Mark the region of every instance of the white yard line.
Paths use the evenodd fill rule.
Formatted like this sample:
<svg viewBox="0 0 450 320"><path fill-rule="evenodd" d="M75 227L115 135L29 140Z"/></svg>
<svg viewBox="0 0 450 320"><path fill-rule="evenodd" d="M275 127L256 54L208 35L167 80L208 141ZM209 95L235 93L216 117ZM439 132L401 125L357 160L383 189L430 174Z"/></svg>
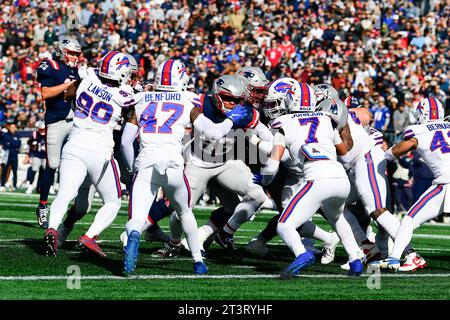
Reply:
<svg viewBox="0 0 450 320"><path fill-rule="evenodd" d="M200 280L205 279L262 279L279 278L279 274L253 275L255 274L246 275L227 274L223 275L207 275L203 276L191 275L143 275L126 277L102 275L90 276L81 276L77 279L84 280L145 280L162 279L166 280L181 279L196 279ZM0 276L0 281L50 281L67 280L69 276L35 276ZM406 273L404 274L399 273L395 274L381 274L381 277L390 278L446 278L450 277L450 274L441 273L437 274L418 274ZM350 279L350 277L344 274L337 274L333 275L327 274L307 275L303 274L299 278L316 278L320 279L329 278L345 278ZM373 274L362 274L361 277L368 277ZM75 279L75 277L70 275L71 279Z"/></svg>

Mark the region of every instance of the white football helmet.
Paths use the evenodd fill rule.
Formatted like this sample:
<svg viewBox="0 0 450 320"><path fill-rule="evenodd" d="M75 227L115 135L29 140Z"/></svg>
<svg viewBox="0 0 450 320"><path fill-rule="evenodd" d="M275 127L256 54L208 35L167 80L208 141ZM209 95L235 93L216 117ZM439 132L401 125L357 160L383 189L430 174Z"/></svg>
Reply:
<svg viewBox="0 0 450 320"><path fill-rule="evenodd" d="M236 106L244 103L244 100L248 100L249 96L248 85L248 81L244 78L240 76L232 75L223 75L214 81L213 88L213 95L216 101L218 109L220 109L224 113L228 112Z"/></svg>
<svg viewBox="0 0 450 320"><path fill-rule="evenodd" d="M263 110L266 116L272 119L274 119L286 113L290 112L294 104L295 104L295 100L299 98L298 94L300 91L300 87L299 82L292 78L284 77L273 81L268 85L267 92L262 105Z"/></svg>
<svg viewBox="0 0 450 320"><path fill-rule="evenodd" d="M79 43L76 38L70 37L66 37L56 42L55 54L60 60L70 67L74 68L78 66L79 61L79 57L81 54L81 47Z"/></svg>
<svg viewBox="0 0 450 320"><path fill-rule="evenodd" d="M250 91L250 96L248 100L256 108L260 107L264 99L267 87L269 81L265 75L261 68L257 67L245 66L237 70L236 75L239 75L245 78L249 81L248 87L249 93Z"/></svg>
<svg viewBox="0 0 450 320"><path fill-rule="evenodd" d="M299 83L299 86L293 88L294 92L293 96L294 98L293 103L289 111L292 112L308 112L315 111L316 107L317 101L316 95L312 87L306 83Z"/></svg>
<svg viewBox="0 0 450 320"><path fill-rule="evenodd" d="M131 64L129 58L124 54L116 51L109 52L102 58L99 69L99 76L104 78L117 81L120 85L125 84L129 81L131 74Z"/></svg>
<svg viewBox="0 0 450 320"><path fill-rule="evenodd" d="M189 77L187 73L187 70L183 62L179 60L169 59L162 62L158 67L155 79L155 84L156 90L167 91L185 91L188 89Z"/></svg>
<svg viewBox="0 0 450 320"><path fill-rule="evenodd" d="M445 115L444 109L442 103L434 97L425 98L421 99L416 108L415 112L419 123L422 124L435 121L440 121L444 119Z"/></svg>
<svg viewBox="0 0 450 320"><path fill-rule="evenodd" d="M316 95L316 103L317 105L321 102L326 99L334 99L339 98L339 94L337 90L335 88L328 84L318 84L313 87L313 89Z"/></svg>

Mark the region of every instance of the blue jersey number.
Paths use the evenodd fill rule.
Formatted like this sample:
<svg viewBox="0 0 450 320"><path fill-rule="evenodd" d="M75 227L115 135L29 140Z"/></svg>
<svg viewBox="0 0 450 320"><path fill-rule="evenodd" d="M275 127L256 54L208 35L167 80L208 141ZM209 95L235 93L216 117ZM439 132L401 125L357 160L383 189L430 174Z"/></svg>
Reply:
<svg viewBox="0 0 450 320"><path fill-rule="evenodd" d="M155 102L151 102L145 109L142 114L139 121L139 126L143 128L143 133L154 133L171 134L173 125L180 117L183 113L184 107L182 104L179 104L167 102L161 105L161 112L171 112L171 114L167 120L161 125L157 127L156 111L159 104Z"/></svg>
<svg viewBox="0 0 450 320"><path fill-rule="evenodd" d="M110 120L113 114L113 108L110 104L100 101L93 105L93 98L85 92L82 92L76 102L77 108L73 116L83 119L87 118L90 114L91 119L95 122L102 124L107 124ZM100 110L103 110L103 116L99 115L101 114Z"/></svg>
<svg viewBox="0 0 450 320"><path fill-rule="evenodd" d="M436 131L431 142L430 147L430 151L434 151L438 149L444 154L450 152L450 147L446 140L442 131ZM447 131L447 136L450 137L450 131Z"/></svg>
<svg viewBox="0 0 450 320"><path fill-rule="evenodd" d="M318 141L316 137L316 133L319 123L319 119L316 117L313 117L309 118L299 119L299 122L301 126L308 125L310 125L308 136L308 137L305 141L305 143L317 143Z"/></svg>

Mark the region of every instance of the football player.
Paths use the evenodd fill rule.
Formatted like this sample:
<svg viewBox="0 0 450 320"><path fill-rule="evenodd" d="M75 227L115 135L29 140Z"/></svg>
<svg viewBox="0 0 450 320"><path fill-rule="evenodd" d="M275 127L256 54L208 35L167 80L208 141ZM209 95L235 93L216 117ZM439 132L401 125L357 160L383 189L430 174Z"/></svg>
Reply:
<svg viewBox="0 0 450 320"><path fill-rule="evenodd" d="M250 115L245 107L237 104L224 113L221 121L213 122L202 113L200 102L196 94L186 91L189 79L186 68L182 61L170 59L163 62L158 68L156 75L156 86L157 92L143 92L136 95L135 116L128 121L127 126L139 132L140 144L140 151L135 163L128 163L129 167L136 169L130 194L129 219L126 228L128 241L126 247L124 257L124 274L129 275L136 269L141 233L148 223L148 213L151 205L156 196L159 187L163 188L175 211L172 215L172 220L177 220L185 233L194 262L194 273L200 275L206 274L208 270L202 259L196 221L191 208L193 201L189 178L185 175L182 142L186 126L192 123L195 130L211 139L218 139L227 134L233 127L238 128L246 124ZM133 161L132 157L126 156L127 160Z"/></svg>
<svg viewBox="0 0 450 320"><path fill-rule="evenodd" d="M66 37L57 42L56 49L53 59L47 59L42 61L37 70L37 79L41 86L41 95L45 101L46 147L46 167L43 174L40 192L40 198L39 205L36 211L38 223L42 228L47 229L48 225L48 217L49 209L47 205L49 190L53 180L57 168L59 167L63 143L73 126L73 117L72 104L64 100L64 91L74 82L80 78L77 70L80 54L81 56L81 46L75 38L70 37Z"/></svg>
<svg viewBox="0 0 450 320"><path fill-rule="evenodd" d="M425 260L416 253L406 255L406 262L400 267L400 260L401 256L411 241L413 231L427 221L436 217L443 212L449 212L450 206L450 192L449 188L450 178L450 123L444 120L445 112L442 103L433 97L421 99L416 108L416 113L419 124L407 126L403 134L403 141L388 149L385 153L386 159L391 161L413 150L417 151L434 174L435 179L432 186L424 192L408 211L401 223L396 235L392 252L386 260L388 268L393 271L412 271L426 266Z"/></svg>
<svg viewBox="0 0 450 320"><path fill-rule="evenodd" d="M45 127L45 123L39 122L38 126L38 130L32 132L32 137L28 141L29 148L29 152L26 157L23 163L32 163L27 173L27 188L25 192L27 194L31 194L33 190L33 185L35 177L38 172L41 174L45 168L45 157L46 153L45 148L45 138L46 132ZM39 181L43 181L41 175L38 180L38 190L39 188Z"/></svg>
<svg viewBox="0 0 450 320"><path fill-rule="evenodd" d="M120 175L116 161L113 157L113 129L121 119L122 109L134 104L134 94L121 89L121 85L127 82L131 73L131 67L128 58L120 52L113 51L107 53L102 59L99 69L87 68L87 74L78 87L76 93L76 104L77 108L74 114L74 126L69 135L68 141L63 149L61 165L60 188L58 193L50 208L49 229L45 232L46 255L57 255L58 228L70 202L76 197L79 188L88 175L103 200L103 205L96 214L94 221L86 233L78 239L79 245L102 256L107 256L96 243L96 237L113 222L121 206L121 194Z"/></svg>
<svg viewBox="0 0 450 320"><path fill-rule="evenodd" d="M329 113L323 112L315 112L315 107L309 102L314 92L304 85L297 84L298 88L294 89L286 94L285 103L288 114L277 117L272 127L280 130L274 135L274 145L271 155L262 171L262 184L268 184L276 173L285 150L289 150L291 155L303 166L304 179L284 210L278 222L277 231L282 239L293 252L296 258L292 264L282 272L281 279L288 279L298 276L301 270L310 265L315 263L315 257L312 252L306 250L296 229L310 219L321 206L327 219L338 234L351 261L349 275L361 275L363 268L361 258L363 254L360 250L351 232L351 227L342 215L346 199L350 190L350 184L344 169L337 159L337 154L346 154L350 146L343 141L335 128L339 123L334 123Z"/></svg>

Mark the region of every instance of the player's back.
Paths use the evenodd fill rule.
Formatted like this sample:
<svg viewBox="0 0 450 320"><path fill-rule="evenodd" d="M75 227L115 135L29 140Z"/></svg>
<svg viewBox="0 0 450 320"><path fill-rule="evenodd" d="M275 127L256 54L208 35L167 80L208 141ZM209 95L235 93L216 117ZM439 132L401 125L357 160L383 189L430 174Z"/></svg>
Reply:
<svg viewBox="0 0 450 320"><path fill-rule="evenodd" d="M369 133L365 130L360 121L355 113L350 111L348 119L349 128L352 138L353 142L353 146L351 150L344 156L339 159L345 163L352 163L358 158L368 152L376 143L376 141L370 137Z"/></svg>
<svg viewBox="0 0 450 320"><path fill-rule="evenodd" d="M337 157L335 145L340 142L339 134L333 127L330 117L324 112L302 112L282 116L276 119L272 128L281 128L284 133L286 146L289 150L293 158L298 160L298 162L303 164L304 175L306 180L310 180L322 177L346 177L345 172L341 164L337 162Z"/></svg>
<svg viewBox="0 0 450 320"><path fill-rule="evenodd" d="M134 104L134 98L132 94L123 90L118 87L113 87L101 82L94 69L88 69L88 76L84 78L77 89L76 98L76 109L74 115L74 126L70 134L69 139L71 144L98 152L112 152L114 146L113 133L114 128L120 121L123 107L127 107Z"/></svg>
<svg viewBox="0 0 450 320"><path fill-rule="evenodd" d="M404 140L407 140L411 138L416 138L418 142L417 150L433 173L435 178L434 183L450 183L450 123L445 121L436 121L418 125L412 125L405 128L403 136Z"/></svg>
<svg viewBox="0 0 450 320"><path fill-rule="evenodd" d="M145 163L150 165L160 158L170 158L180 162L184 162L182 156L182 141L185 134L185 128L190 122L190 118L191 110L195 107L192 101L196 95L190 92L180 91L182 92L143 92L136 94L136 100L135 111L139 127L140 143L140 150L138 158L138 162L141 166Z"/></svg>

